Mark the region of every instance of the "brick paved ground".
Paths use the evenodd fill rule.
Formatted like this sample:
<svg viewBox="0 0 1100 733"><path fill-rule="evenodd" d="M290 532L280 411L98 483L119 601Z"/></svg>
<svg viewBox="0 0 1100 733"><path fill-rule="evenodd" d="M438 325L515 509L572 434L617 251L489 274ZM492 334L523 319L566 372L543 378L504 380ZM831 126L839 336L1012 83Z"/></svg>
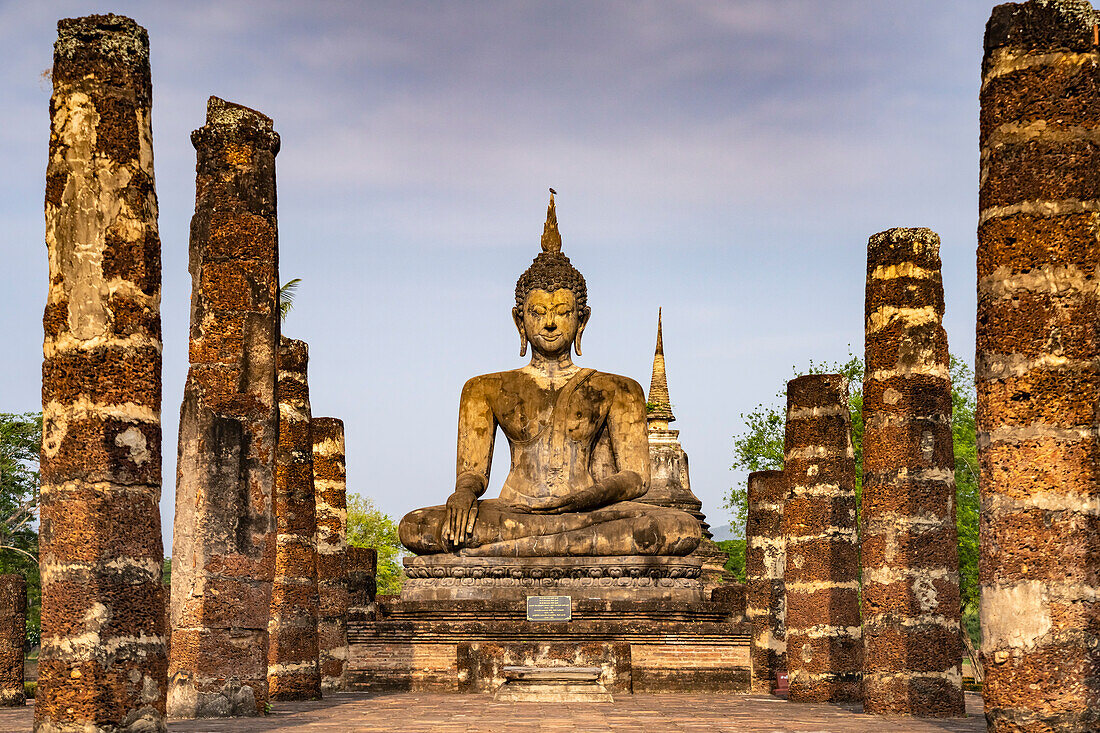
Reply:
<svg viewBox="0 0 1100 733"><path fill-rule="evenodd" d="M721 697L712 695L619 695L613 704L494 703L488 695L385 694L337 693L320 702L276 703L274 713L268 717L227 721L182 721L169 724L170 733L251 733L295 730L304 733L350 733L378 731L400 731L404 733L436 733L564 731L643 733L736 731L740 733L886 733L897 731L920 733L975 733L985 730L979 695L967 693L968 718L942 721L862 716L857 707L790 703L763 695ZM31 731L32 709L30 705L21 709L0 709L0 732Z"/></svg>

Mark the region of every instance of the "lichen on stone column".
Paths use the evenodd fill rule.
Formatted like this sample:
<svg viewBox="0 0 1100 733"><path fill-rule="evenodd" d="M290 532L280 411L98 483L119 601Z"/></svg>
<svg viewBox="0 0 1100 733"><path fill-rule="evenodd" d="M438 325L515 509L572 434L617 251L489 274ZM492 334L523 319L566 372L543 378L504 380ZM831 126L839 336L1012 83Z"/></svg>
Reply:
<svg viewBox="0 0 1100 733"><path fill-rule="evenodd" d="M788 494L786 478L781 470L750 472L747 485L746 556L745 566L747 593L746 604L746 618L751 627L750 654L753 692L771 693L779 671L786 670L786 599L784 578L786 550L782 529L783 510Z"/></svg>
<svg viewBox="0 0 1100 733"><path fill-rule="evenodd" d="M861 535L863 635L864 643L864 712L927 717L959 717L965 715L960 668L962 653L952 425L952 397L947 336L942 324L944 301L938 236L929 229L892 229L872 236L868 242L865 321L866 364L863 397L864 430Z"/></svg>
<svg viewBox="0 0 1100 733"><path fill-rule="evenodd" d="M308 385L308 347L305 342L282 337L278 353L278 383L279 429L275 479L275 504L277 531L274 578L269 626L268 684L272 700L307 700L321 697L318 638L318 588L316 538L317 528L310 404Z"/></svg>
<svg viewBox="0 0 1100 733"><path fill-rule="evenodd" d="M345 673L348 657L347 619L348 601L346 543L347 523L344 424L339 418L319 417L311 420L311 431L313 446L313 469L316 498L317 540L317 570L319 602L318 637L322 692L344 690L346 685Z"/></svg>
<svg viewBox="0 0 1100 733"><path fill-rule="evenodd" d="M49 287L44 317L40 531L40 565L42 581L42 639L35 710L36 731L165 730L166 657L160 580L163 555L159 509L161 482L161 399L160 254L150 120L151 96L148 37L144 28L122 15L95 15L59 21L52 71L51 126L45 202Z"/></svg>
<svg viewBox="0 0 1100 733"><path fill-rule="evenodd" d="M24 647L26 639L27 587L25 577L19 574L0 574L0 706L13 707L22 707L26 701L24 682Z"/></svg>
<svg viewBox="0 0 1100 733"><path fill-rule="evenodd" d="M853 702L861 700L862 643L859 608L859 564L856 523L855 466L851 441L847 380L839 374L801 376L788 382L784 472L789 492L782 519L786 558L784 578L786 596L787 652L790 700L798 702Z"/></svg>
<svg viewBox="0 0 1100 733"><path fill-rule="evenodd" d="M1100 545L1100 436L1096 414L1100 396L1100 342L1097 337L1100 270L1100 57L1096 42L1098 15L1084 0L1033 0L994 8L986 29L981 91L976 360L978 449L982 514L980 574L984 706L991 731L1054 730L1069 732L1100 730L1100 612L1097 549Z"/></svg>
<svg viewBox="0 0 1100 733"><path fill-rule="evenodd" d="M171 659L168 710L173 718L244 716L261 714L266 706L268 629L275 550L274 473L279 416L275 396L278 325L278 268L275 161L280 141L270 119L256 111L212 97L208 104L206 125L191 134L197 155L196 206L191 225L189 268L192 276L190 365L181 409L173 550Z"/></svg>

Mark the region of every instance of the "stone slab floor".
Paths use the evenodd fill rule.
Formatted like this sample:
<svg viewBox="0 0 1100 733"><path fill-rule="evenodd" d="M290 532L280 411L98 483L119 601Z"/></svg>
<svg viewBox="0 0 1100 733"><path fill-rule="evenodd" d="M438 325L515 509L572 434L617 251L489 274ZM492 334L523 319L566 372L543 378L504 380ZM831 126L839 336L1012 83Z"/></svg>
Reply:
<svg viewBox="0 0 1100 733"><path fill-rule="evenodd" d="M882 733L901 731L920 733L984 732L981 697L967 692L967 719L945 720L886 718L861 715L858 707L791 703L764 695L621 695L611 704L496 703L487 695L461 695L402 693L386 694L340 693L316 702L276 704L273 714L262 718L212 721L181 721L169 723L170 733L245 733L294 730L304 733L348 733L384 731L407 733L509 733L564 731L643 733L714 733L731 730L740 733ZM31 731L33 706L18 709L0 708L0 729L3 733Z"/></svg>

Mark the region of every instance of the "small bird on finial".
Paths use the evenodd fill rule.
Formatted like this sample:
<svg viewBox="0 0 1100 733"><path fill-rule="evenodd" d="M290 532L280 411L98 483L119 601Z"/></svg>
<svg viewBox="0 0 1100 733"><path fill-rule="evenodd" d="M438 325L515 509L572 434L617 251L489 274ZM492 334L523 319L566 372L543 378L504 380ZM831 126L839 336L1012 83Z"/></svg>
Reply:
<svg viewBox="0 0 1100 733"><path fill-rule="evenodd" d="M562 247L561 237L558 228L554 198L555 192L553 188L549 188L551 194L547 210L547 215L541 242L541 247L543 252L560 252Z"/></svg>
<svg viewBox="0 0 1100 733"><path fill-rule="evenodd" d="M552 195L556 195L556 193L555 189L551 187L550 189L549 187L549 191Z"/></svg>

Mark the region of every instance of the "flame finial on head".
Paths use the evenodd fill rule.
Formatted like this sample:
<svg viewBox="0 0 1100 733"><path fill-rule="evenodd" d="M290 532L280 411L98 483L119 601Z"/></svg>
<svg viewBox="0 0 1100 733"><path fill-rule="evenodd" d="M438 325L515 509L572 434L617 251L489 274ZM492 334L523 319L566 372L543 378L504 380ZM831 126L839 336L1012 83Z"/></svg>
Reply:
<svg viewBox="0 0 1100 733"><path fill-rule="evenodd" d="M546 220L541 240L541 247L543 252L560 252L562 248L562 244L556 216L555 199L555 191L551 188Z"/></svg>

